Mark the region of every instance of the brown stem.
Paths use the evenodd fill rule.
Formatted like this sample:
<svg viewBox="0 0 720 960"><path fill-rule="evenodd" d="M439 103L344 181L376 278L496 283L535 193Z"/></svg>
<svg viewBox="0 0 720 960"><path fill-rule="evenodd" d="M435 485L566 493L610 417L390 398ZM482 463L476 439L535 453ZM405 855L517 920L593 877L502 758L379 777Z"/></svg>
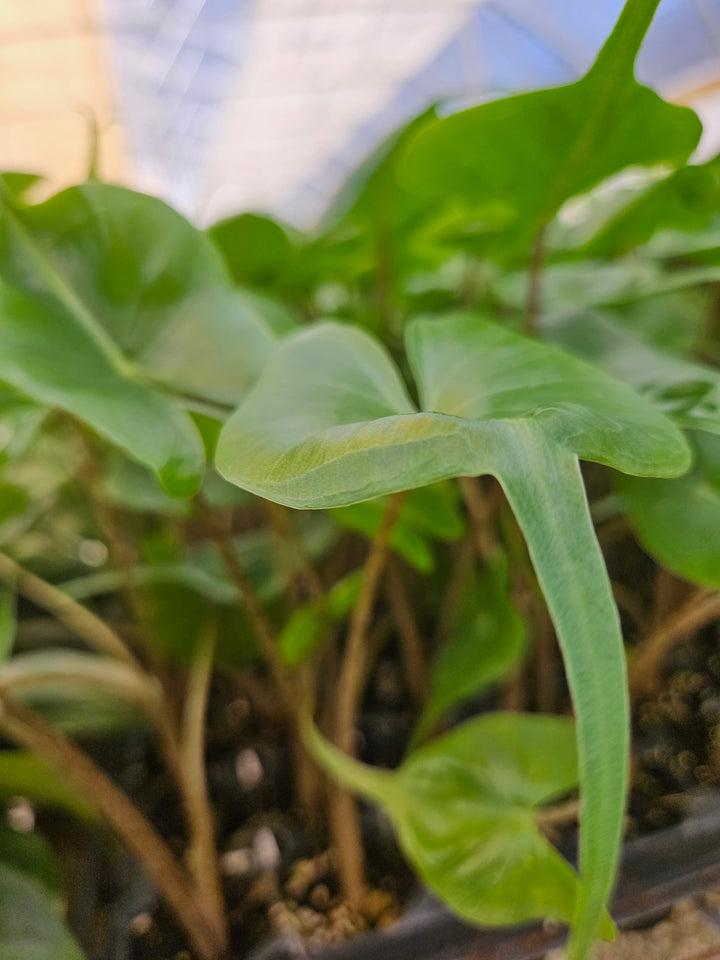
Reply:
<svg viewBox="0 0 720 960"><path fill-rule="evenodd" d="M352 754L357 709L365 677L366 659L366 637L382 572L385 565L389 540L404 500L404 493L396 493L391 499L374 540L366 562L362 586L350 625L337 685L334 734L336 744L347 753ZM364 870L362 841L357 808L351 795L339 788L331 788L330 809L330 824L339 859L342 888L346 899L351 906L357 907L361 904L364 890Z"/></svg>
<svg viewBox="0 0 720 960"><path fill-rule="evenodd" d="M249 617L262 652L286 707L290 710L291 715L295 713L297 706L287 669L278 651L274 632L251 582L247 574L237 558L229 531L220 523L210 507L202 497L197 496L195 502L208 534L214 543L224 565L241 598Z"/></svg>
<svg viewBox="0 0 720 960"><path fill-rule="evenodd" d="M535 821L539 828L545 832L549 832L555 827L563 825L569 822L577 821L580 817L581 801L577 798L573 798L555 806L539 810L535 815Z"/></svg>
<svg viewBox="0 0 720 960"><path fill-rule="evenodd" d="M54 617L95 650L142 669L122 638L101 619L61 590L23 568L4 553L0 553L0 579L7 583L28 600L51 613Z"/></svg>
<svg viewBox="0 0 720 960"><path fill-rule="evenodd" d="M527 290L524 323L524 331L527 336L537 336L537 319L540 311L541 301L541 277L545 254L545 241L546 227L542 226L536 234L532 244L527 282Z"/></svg>
<svg viewBox="0 0 720 960"><path fill-rule="evenodd" d="M206 916L212 919L214 929L226 943L225 907L218 866L212 810L207 789L205 754L205 721L218 624L212 620L201 637L190 668L186 690L182 732L181 766L183 781L183 794L190 830L190 843L187 855L188 868L194 879L199 902Z"/></svg>
<svg viewBox="0 0 720 960"><path fill-rule="evenodd" d="M663 662L672 646L694 632L720 617L720 593L703 588L698 590L660 626L644 639L637 649L629 664L629 682L631 694L635 696L649 696L657 691Z"/></svg>
<svg viewBox="0 0 720 960"><path fill-rule="evenodd" d="M497 541L492 526L492 512L484 495L479 479L472 477L460 477L459 483L463 498L469 514L478 555L484 560L490 560L497 550Z"/></svg>
<svg viewBox="0 0 720 960"><path fill-rule="evenodd" d="M448 640L452 628L456 621L459 609L474 565L475 549L474 538L466 537L457 549L443 597L440 604L435 633L435 643L438 647Z"/></svg>
<svg viewBox="0 0 720 960"><path fill-rule="evenodd" d="M720 282L716 281L710 284L706 307L697 330L693 352L698 359L716 364L720 363Z"/></svg>
<svg viewBox="0 0 720 960"><path fill-rule="evenodd" d="M425 699L427 678L426 673L425 653L414 610L409 598L401 570L395 559L390 557L387 564L387 580L388 594L398 632L404 668L410 693L417 704L422 705Z"/></svg>
<svg viewBox="0 0 720 960"><path fill-rule="evenodd" d="M306 548L287 508L271 501L263 501L264 507L270 518L273 529L285 552L290 561L287 563L288 575L294 579L298 577L302 580L308 597L314 600L320 600L324 595L324 588L319 576L311 561Z"/></svg>
<svg viewBox="0 0 720 960"><path fill-rule="evenodd" d="M557 644L552 622L545 606L541 601L536 600L535 607L536 641L534 658L535 662L535 676L537 707L540 712L547 713L555 712L557 705Z"/></svg>
<svg viewBox="0 0 720 960"><path fill-rule="evenodd" d="M94 804L115 834L136 857L156 884L179 924L186 932L201 960L217 960L224 956L224 944L194 897L192 881L150 824L108 777L87 755L27 706L0 692L0 725L5 733L16 742L43 759L70 781L85 799Z"/></svg>
<svg viewBox="0 0 720 960"><path fill-rule="evenodd" d="M285 722L290 724L289 736L295 774L295 783L300 803L307 813L313 812L313 799L318 795L317 769L298 735L296 717L303 694L296 677L291 676L279 653L274 632L247 574L238 560L228 530L221 525L210 507L201 497L196 497L196 504L206 529L216 547L228 574L235 585L246 609L262 652L278 690L283 707Z"/></svg>

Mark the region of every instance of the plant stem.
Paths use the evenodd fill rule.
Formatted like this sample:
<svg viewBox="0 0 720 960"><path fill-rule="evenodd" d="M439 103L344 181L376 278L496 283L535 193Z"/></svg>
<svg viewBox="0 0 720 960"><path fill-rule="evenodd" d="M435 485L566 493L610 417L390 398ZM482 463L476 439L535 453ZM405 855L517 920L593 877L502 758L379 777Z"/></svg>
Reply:
<svg viewBox="0 0 720 960"><path fill-rule="evenodd" d="M297 731L297 712L301 698L301 692L279 654L273 629L247 574L238 560L228 530L219 523L211 508L204 499L198 496L195 502L208 534L215 544L227 572L234 584L247 611L262 652L278 691L283 708L285 722L290 724L290 743L297 791L301 806L310 814L313 809L313 800L317 793L317 774L315 765L305 749Z"/></svg>
<svg viewBox="0 0 720 960"><path fill-rule="evenodd" d="M581 802L579 798L574 798L554 806L538 810L535 816L535 821L539 828L544 832L551 832L553 827L575 821L579 819L581 810Z"/></svg>
<svg viewBox="0 0 720 960"><path fill-rule="evenodd" d="M720 617L720 593L703 588L698 590L660 626L644 639L637 649L629 664L629 682L631 694L635 697L652 695L657 689L663 662L672 646L682 639Z"/></svg>
<svg viewBox="0 0 720 960"><path fill-rule="evenodd" d="M524 333L528 336L535 337L537 333L537 318L540 312L541 300L541 276L544 263L546 226L539 229L534 238L531 250L527 281L527 289L524 322Z"/></svg>
<svg viewBox="0 0 720 960"><path fill-rule="evenodd" d="M292 715L296 709L295 698L287 669L279 654L273 629L247 574L237 558L229 531L220 523L210 507L202 497L198 496L195 501L200 516L210 537L214 543L228 574L235 586L252 623L253 629L265 659L285 705Z"/></svg>
<svg viewBox="0 0 720 960"><path fill-rule="evenodd" d="M366 657L366 637L382 572L385 565L389 540L403 503L405 494L397 493L392 496L374 540L366 562L362 586L350 625L337 685L334 740L342 752L352 755L356 715L365 675ZM347 791L331 787L330 804L330 823L334 841L338 852L342 889L347 902L353 907L359 907L362 901L364 886L364 870L362 841L357 808L353 798Z"/></svg>
<svg viewBox="0 0 720 960"><path fill-rule="evenodd" d="M192 881L150 824L108 777L87 755L30 708L0 692L0 728L16 742L39 756L70 781L83 797L96 806L112 830L137 858L159 889L179 924L184 929L201 960L218 960L226 953L223 938L202 910L193 893Z"/></svg>
<svg viewBox="0 0 720 960"><path fill-rule="evenodd" d="M216 640L217 621L210 621L200 638L189 672L185 700L181 749L181 767L184 784L183 792L191 836L187 859L189 870L195 881L199 902L206 916L212 918L214 928L225 935L225 908L218 866L212 810L207 789L205 754L205 720Z"/></svg>
<svg viewBox="0 0 720 960"><path fill-rule="evenodd" d="M67 594L22 567L5 554L0 552L0 579L7 583L28 600L46 610L94 649L131 665L142 672L142 668L122 638L102 620Z"/></svg>
<svg viewBox="0 0 720 960"><path fill-rule="evenodd" d="M422 705L425 699L427 678L426 674L425 653L416 617L399 566L394 558L389 558L387 565L387 580L388 594L398 632L405 673L410 693L417 704Z"/></svg>
<svg viewBox="0 0 720 960"><path fill-rule="evenodd" d="M479 557L487 562L497 550L497 541L492 526L492 512L483 493L482 487L478 478L470 477L459 477L460 488L470 519L476 547Z"/></svg>
<svg viewBox="0 0 720 960"><path fill-rule="evenodd" d="M321 580L309 557L306 547L299 533L288 508L271 501L262 501L267 512L276 535L286 548L293 561L290 573L299 575L302 579L309 599L320 600L324 595L324 588Z"/></svg>

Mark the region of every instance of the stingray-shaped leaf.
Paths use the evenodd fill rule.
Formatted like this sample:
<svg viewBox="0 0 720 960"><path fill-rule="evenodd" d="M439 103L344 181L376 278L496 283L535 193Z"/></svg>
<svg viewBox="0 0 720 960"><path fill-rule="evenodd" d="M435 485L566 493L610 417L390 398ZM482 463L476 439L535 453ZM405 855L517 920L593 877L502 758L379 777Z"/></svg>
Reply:
<svg viewBox="0 0 720 960"><path fill-rule="evenodd" d="M416 411L389 356L380 345L358 329L325 323L292 336L279 347L260 379L220 434L216 463L226 478L260 495L296 507L332 507L423 485L452 476L492 474L498 478L520 523L563 650L577 717L581 783L584 793L581 868L585 882L578 905L575 956L579 956L596 933L614 874L623 815L628 727L623 650L617 614L588 511L578 458L593 460L638 475L674 476L689 466L689 451L678 429L638 394L590 366L557 350L519 336L474 314L460 313L445 318L416 320L407 327L407 354L419 388L421 412Z"/></svg>
<svg viewBox="0 0 720 960"><path fill-rule="evenodd" d="M255 308L251 310L235 290L211 241L161 201L112 185L89 183L64 191L39 205L21 206L4 197L0 225L0 377L24 393L48 405L66 409L137 460L155 470L170 493L186 496L196 490L204 459L198 432L187 414L167 391L234 405L243 394L275 342Z"/></svg>
<svg viewBox="0 0 720 960"><path fill-rule="evenodd" d="M643 548L661 564L686 580L715 589L720 589L720 437L709 433L693 432L691 436L695 453L693 469L683 477L671 479L634 478L617 475L616 484L625 513Z"/></svg>
<svg viewBox="0 0 720 960"><path fill-rule="evenodd" d="M612 375L629 384L684 428L720 434L720 372L712 367L668 353L648 343L604 314L584 313L543 318L543 337L573 353L592 361Z"/></svg>
<svg viewBox="0 0 720 960"><path fill-rule="evenodd" d="M573 790L577 782L577 760L573 722L565 718L496 713L468 721L448 734L413 752L395 772L368 767L344 755L321 736L310 722L305 724L305 737L316 758L337 780L385 807L393 822L405 851L426 883L448 902L455 911L472 922L490 925L510 924L545 917L571 922L579 886L572 869L540 833L536 822L537 808Z"/></svg>
<svg viewBox="0 0 720 960"><path fill-rule="evenodd" d="M567 86L528 93L480 105L442 119L418 134L407 153L404 170L409 186L422 194L443 198L451 196L480 223L485 222L485 252L492 257L508 251L525 253L534 235L546 225L567 199L583 192L629 165L652 165L660 162L683 163L697 145L701 130L699 119L688 109L670 105L634 79L634 60L660 0L628 0L615 28L590 70L580 81Z"/></svg>

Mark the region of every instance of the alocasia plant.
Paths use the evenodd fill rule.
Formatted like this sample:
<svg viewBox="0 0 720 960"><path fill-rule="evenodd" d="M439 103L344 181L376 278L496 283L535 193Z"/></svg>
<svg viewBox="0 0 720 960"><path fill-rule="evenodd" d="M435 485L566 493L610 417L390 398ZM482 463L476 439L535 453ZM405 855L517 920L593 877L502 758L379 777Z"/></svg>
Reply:
<svg viewBox="0 0 720 960"><path fill-rule="evenodd" d="M442 200L450 197L463 213L458 217L463 231L468 231L467 220L473 221L478 244L487 257L525 256L533 238L546 226L564 202L630 165L679 164L686 160L699 141L701 126L697 116L689 109L668 104L634 79L634 63L641 43L660 0L628 0L616 26L589 72L575 84L523 94L484 104L437 121L419 133L408 149L403 170L408 184L416 192Z"/></svg>
<svg viewBox="0 0 720 960"><path fill-rule="evenodd" d="M216 465L226 478L260 495L294 507L313 508L338 506L456 476L492 474L499 480L525 534L534 566L558 632L577 715L580 780L583 797L581 855L582 886L575 915L577 957L596 934L614 875L624 807L628 728L623 651L616 611L588 512L578 459L594 460L637 475L672 476L685 472L690 451L676 427L645 400L598 370L550 347L523 338L477 315L461 313L440 319L419 319L407 326L407 353L420 395L420 410L414 406L392 361L379 344L356 329L325 323L287 339L277 350L260 379L220 434Z"/></svg>

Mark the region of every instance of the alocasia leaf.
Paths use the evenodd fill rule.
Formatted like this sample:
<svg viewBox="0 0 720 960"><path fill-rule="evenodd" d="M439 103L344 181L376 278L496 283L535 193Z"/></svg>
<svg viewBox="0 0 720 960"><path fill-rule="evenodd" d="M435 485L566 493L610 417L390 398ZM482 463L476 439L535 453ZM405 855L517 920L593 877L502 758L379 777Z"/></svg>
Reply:
<svg viewBox="0 0 720 960"><path fill-rule="evenodd" d="M134 458L154 470L170 493L183 496L196 491L204 460L201 441L193 423L168 390L234 406L256 374L274 345L274 337L260 318L243 304L210 240L161 201L119 187L92 182L62 192L40 205L18 206L5 194L0 224L0 378L40 402L67 410Z"/></svg>
<svg viewBox="0 0 720 960"><path fill-rule="evenodd" d="M446 735L413 752L393 773L368 766L351 759L322 738L310 721L304 724L304 735L317 760L339 781L383 806L394 823L404 849L423 879L459 913L472 922L491 925L508 924L544 917L571 922L579 886L571 868L540 833L536 820L539 807L574 790L577 782L577 760L573 722L565 718L503 713L495 713L468 721Z"/></svg>
<svg viewBox="0 0 720 960"><path fill-rule="evenodd" d="M616 476L616 484L625 514L644 549L661 564L686 580L715 589L720 589L720 437L710 433L692 432L691 437L695 453L693 469L683 477L672 479L631 478L620 475Z"/></svg>
<svg viewBox="0 0 720 960"><path fill-rule="evenodd" d="M636 475L675 476L689 466L689 451L678 429L641 396L588 365L553 348L528 340L475 314L460 313L441 319L416 320L406 330L408 357L419 388L421 412L415 409L393 364L381 346L359 330L336 324L320 324L284 341L249 395L222 430L217 451L217 467L228 480L268 498L299 508L325 508L350 503L456 476L490 474L497 476L521 525L563 649L577 717L581 785L584 795L581 866L584 883L578 904L575 957L596 934L614 874L623 816L628 729L623 648L616 609L588 511L578 458L593 460Z"/></svg>
<svg viewBox="0 0 720 960"><path fill-rule="evenodd" d="M628 166L684 162L697 144L702 126L693 111L666 103L651 90L635 82L634 59L660 0L628 0L613 32L588 73L576 83L490 102L442 119L420 132L410 146L402 169L408 185L422 195L443 199L450 197L478 223L484 252L491 257L512 253L525 254L534 235L547 224L565 202Z"/></svg>

